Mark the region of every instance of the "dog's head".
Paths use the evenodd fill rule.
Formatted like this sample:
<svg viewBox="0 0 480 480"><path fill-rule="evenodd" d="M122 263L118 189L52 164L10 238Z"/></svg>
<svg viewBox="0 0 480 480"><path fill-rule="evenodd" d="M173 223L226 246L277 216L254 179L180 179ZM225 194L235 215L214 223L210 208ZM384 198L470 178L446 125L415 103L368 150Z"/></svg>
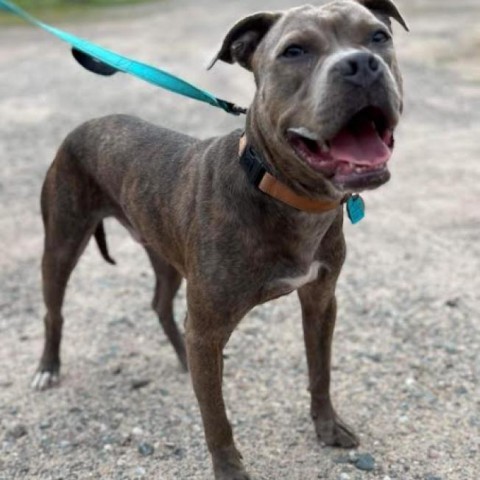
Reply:
<svg viewBox="0 0 480 480"><path fill-rule="evenodd" d="M390 19L394 18L407 29L406 23L391 0L338 0L320 7L306 6L281 12L257 13L238 22L227 35L215 60L236 63L253 72L257 87L255 98L249 113L249 126L276 169L285 176L304 185L316 185L329 192L374 188L388 181L390 176L387 167L394 145L394 134L402 109L402 82L394 51Z"/></svg>

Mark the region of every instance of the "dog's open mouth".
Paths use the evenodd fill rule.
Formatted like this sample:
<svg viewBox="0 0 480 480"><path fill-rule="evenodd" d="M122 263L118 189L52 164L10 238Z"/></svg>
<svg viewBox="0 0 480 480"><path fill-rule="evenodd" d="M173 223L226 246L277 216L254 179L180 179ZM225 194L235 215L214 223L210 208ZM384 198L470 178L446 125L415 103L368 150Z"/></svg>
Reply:
<svg viewBox="0 0 480 480"><path fill-rule="evenodd" d="M296 154L312 168L322 173L334 183L347 189L363 189L374 188L388 181L390 177L387 167L387 163L392 154L394 145L394 127L380 108L372 107L367 107L355 114L339 132L328 141L320 142L317 135L305 128L290 128L287 135L289 142Z"/></svg>

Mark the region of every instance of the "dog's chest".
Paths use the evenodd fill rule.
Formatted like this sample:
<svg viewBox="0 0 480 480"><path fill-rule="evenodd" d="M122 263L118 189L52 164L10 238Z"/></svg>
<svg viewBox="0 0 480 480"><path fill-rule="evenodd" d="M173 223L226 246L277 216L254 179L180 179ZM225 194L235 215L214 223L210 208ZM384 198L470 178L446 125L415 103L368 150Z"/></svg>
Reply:
<svg viewBox="0 0 480 480"><path fill-rule="evenodd" d="M284 233L280 236L273 254L270 253L269 257L265 264L265 269L269 273L263 288L265 300L276 298L290 293L304 286L317 280L323 269L329 270L329 260L321 253L321 243L324 236L334 218L332 213L332 218L323 219L321 223L312 220L308 217L300 225L301 229L285 228Z"/></svg>
<svg viewBox="0 0 480 480"><path fill-rule="evenodd" d="M292 269L292 271L274 278L266 285L265 290L266 296L270 299L288 294L316 280L321 270L326 266L319 261L313 261L305 268L300 268Z"/></svg>
<svg viewBox="0 0 480 480"><path fill-rule="evenodd" d="M309 267L306 273L295 276L282 278L276 281L280 285L293 291L317 279L319 271L321 267L321 263L318 261L314 261Z"/></svg>

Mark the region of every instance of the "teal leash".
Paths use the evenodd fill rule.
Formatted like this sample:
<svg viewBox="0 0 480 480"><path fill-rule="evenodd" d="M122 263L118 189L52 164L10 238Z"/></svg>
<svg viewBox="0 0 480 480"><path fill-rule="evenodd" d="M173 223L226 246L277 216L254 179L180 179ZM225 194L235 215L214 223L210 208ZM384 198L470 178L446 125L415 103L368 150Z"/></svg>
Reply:
<svg viewBox="0 0 480 480"><path fill-rule="evenodd" d="M0 0L0 8L51 34L64 41L72 46L72 53L75 58L84 68L98 74L108 76L118 72L128 73L154 85L184 96L203 102L222 109L228 113L236 115L245 114L247 110L229 102L218 98L206 91L196 87L185 81L167 72L129 58L95 44L91 42L49 25L39 20L8 0Z"/></svg>

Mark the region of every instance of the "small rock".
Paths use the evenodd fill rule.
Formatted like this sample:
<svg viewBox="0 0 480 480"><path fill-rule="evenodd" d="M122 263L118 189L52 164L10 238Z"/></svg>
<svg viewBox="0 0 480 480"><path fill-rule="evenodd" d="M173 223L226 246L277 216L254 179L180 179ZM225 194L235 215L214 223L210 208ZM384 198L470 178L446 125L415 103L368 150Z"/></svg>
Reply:
<svg viewBox="0 0 480 480"><path fill-rule="evenodd" d="M116 430L119 428L122 423L123 416L121 414L117 414L110 422L110 428L114 430Z"/></svg>
<svg viewBox="0 0 480 480"><path fill-rule="evenodd" d="M59 442L59 447L62 449L67 449L71 447L71 443L67 440L63 440Z"/></svg>
<svg viewBox="0 0 480 480"><path fill-rule="evenodd" d="M448 343L444 345L444 348L447 353L451 355L455 355L459 353L459 349L458 349L457 345L456 345L452 343Z"/></svg>
<svg viewBox="0 0 480 480"><path fill-rule="evenodd" d="M410 387L414 385L416 383L415 378L411 377L408 377L405 381L405 385L408 387Z"/></svg>
<svg viewBox="0 0 480 480"><path fill-rule="evenodd" d="M425 480L442 480L442 478L438 476L429 474L425 478Z"/></svg>
<svg viewBox="0 0 480 480"><path fill-rule="evenodd" d="M437 459L441 456L439 452L433 448L430 448L428 451L428 458L433 459Z"/></svg>
<svg viewBox="0 0 480 480"><path fill-rule="evenodd" d="M136 379L131 382L131 389L133 390L137 390L143 388L151 383L151 380L149 379Z"/></svg>
<svg viewBox="0 0 480 480"><path fill-rule="evenodd" d="M16 424L12 429L7 432L7 436L8 436L14 439L18 439L22 437L27 435L27 430L25 426L21 424Z"/></svg>
<svg viewBox="0 0 480 480"><path fill-rule="evenodd" d="M371 354L366 356L372 361L376 363L381 363L383 359L383 358L381 354Z"/></svg>
<svg viewBox="0 0 480 480"><path fill-rule="evenodd" d="M375 460L373 456L368 453L364 454L359 454L354 464L357 469L364 471L370 471L374 470L375 466Z"/></svg>
<svg viewBox="0 0 480 480"><path fill-rule="evenodd" d="M185 454L185 450L182 448L178 447L173 450L173 454L177 459L181 459L184 458Z"/></svg>
<svg viewBox="0 0 480 480"><path fill-rule="evenodd" d="M143 429L139 427L134 427L132 430L132 435L137 436L142 436L144 433Z"/></svg>
<svg viewBox="0 0 480 480"><path fill-rule="evenodd" d="M351 477L350 476L348 473L343 472L338 476L338 480L350 480Z"/></svg>
<svg viewBox="0 0 480 480"><path fill-rule="evenodd" d="M30 469L28 466L22 466L21 468L20 466L19 472L22 476L26 476L27 473L29 473Z"/></svg>
<svg viewBox="0 0 480 480"><path fill-rule="evenodd" d="M136 466L135 473L136 475L142 477L146 475L146 471L145 468L138 466L137 468Z"/></svg>
<svg viewBox="0 0 480 480"><path fill-rule="evenodd" d="M45 436L42 436L39 443L40 447L44 452L49 453L51 449L52 445L52 441L49 437Z"/></svg>
<svg viewBox="0 0 480 480"><path fill-rule="evenodd" d="M143 456L151 456L154 452L154 447L150 444L146 442L143 442L138 445L138 452Z"/></svg>
<svg viewBox="0 0 480 480"><path fill-rule="evenodd" d="M458 395L464 395L468 394L468 389L463 386L461 386L455 389L455 393Z"/></svg>
<svg viewBox="0 0 480 480"><path fill-rule="evenodd" d="M117 436L110 434L109 434L102 437L101 441L103 445L113 445L117 443L119 443L118 438L115 437Z"/></svg>
<svg viewBox="0 0 480 480"><path fill-rule="evenodd" d="M124 316L117 318L109 322L108 325L114 327L121 325L127 326L127 327L131 328L135 327L134 323L128 318Z"/></svg>
<svg viewBox="0 0 480 480"><path fill-rule="evenodd" d="M39 424L39 428L43 430L46 429L50 428L52 424L51 423L49 420L44 420Z"/></svg>
<svg viewBox="0 0 480 480"><path fill-rule="evenodd" d="M450 308L456 308L458 307L460 302L460 298L452 298L454 299L450 299L445 302L446 303L444 304Z"/></svg>

